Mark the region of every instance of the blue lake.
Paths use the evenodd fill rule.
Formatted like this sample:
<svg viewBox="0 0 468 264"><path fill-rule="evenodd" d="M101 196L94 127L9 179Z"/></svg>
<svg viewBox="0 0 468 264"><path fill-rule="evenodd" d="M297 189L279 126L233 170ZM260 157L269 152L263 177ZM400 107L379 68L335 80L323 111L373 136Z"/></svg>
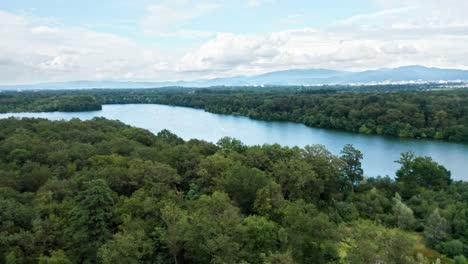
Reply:
<svg viewBox="0 0 468 264"><path fill-rule="evenodd" d="M364 156L363 165L365 174L369 176L388 175L393 177L400 164L393 162L399 159L401 152L413 151L418 155L429 156L450 170L454 179L459 180L468 180L468 144L454 143L430 140L403 139L373 135L364 135L325 129L311 128L301 124L286 122L268 122L254 120L244 117L214 114L191 108L151 104L128 104L126 105L104 105L101 111L67 113L63 112L31 113L12 113L0 114L0 118L15 117L33 117L46 118L52 120L68 120L72 118L78 118L84 120L100 117L118 120L133 126L143 128L155 133L163 129L167 129L187 140L195 138L212 142L216 142L222 137L227 136L234 137L249 145L257 145L278 143L282 145L302 147L306 145L319 144L325 145L333 154L338 154L345 144L352 144L363 152Z"/></svg>

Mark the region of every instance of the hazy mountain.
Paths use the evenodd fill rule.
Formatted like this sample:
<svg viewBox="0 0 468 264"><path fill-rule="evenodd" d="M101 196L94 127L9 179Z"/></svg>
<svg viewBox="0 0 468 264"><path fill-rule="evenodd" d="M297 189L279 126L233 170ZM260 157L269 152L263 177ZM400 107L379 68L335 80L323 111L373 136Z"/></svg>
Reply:
<svg viewBox="0 0 468 264"><path fill-rule="evenodd" d="M0 89L9 90L58 89L78 89L101 88L152 88L172 86L199 87L222 86L280 85L307 85L330 84L369 83L418 81L434 82L432 81L452 81L459 80L468 81L468 71L462 70L431 68L420 66L407 66L396 68L388 68L376 70L357 72L338 71L323 69L296 69L272 72L253 76L240 76L225 78L205 79L190 81L158 82L131 82L109 81L80 81L49 83L45 83L26 85L1 85Z"/></svg>

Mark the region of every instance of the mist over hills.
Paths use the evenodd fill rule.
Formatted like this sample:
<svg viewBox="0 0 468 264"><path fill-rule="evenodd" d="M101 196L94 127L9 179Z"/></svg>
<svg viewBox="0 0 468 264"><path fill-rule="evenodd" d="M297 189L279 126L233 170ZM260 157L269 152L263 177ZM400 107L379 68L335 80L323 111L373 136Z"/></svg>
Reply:
<svg viewBox="0 0 468 264"><path fill-rule="evenodd" d="M277 71L251 76L241 76L211 79L204 79L189 81L142 82L130 81L75 81L65 82L43 83L23 85L0 85L0 90L31 90L54 89L80 89L103 88L153 88L174 86L185 87L237 86L281 85L300 85L355 84L390 83L415 81L422 82L453 81L468 81L468 70L432 68L421 66L405 66L397 68L388 68L358 72L327 70L329 69L296 69Z"/></svg>

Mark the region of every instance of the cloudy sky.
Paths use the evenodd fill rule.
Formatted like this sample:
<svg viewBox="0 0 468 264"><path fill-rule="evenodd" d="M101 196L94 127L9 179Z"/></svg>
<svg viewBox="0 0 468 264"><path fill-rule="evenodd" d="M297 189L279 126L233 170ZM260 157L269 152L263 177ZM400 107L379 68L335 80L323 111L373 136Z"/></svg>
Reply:
<svg viewBox="0 0 468 264"><path fill-rule="evenodd" d="M176 0L158 1L140 0L87 0L75 1L63 0L0 0L0 84L10 84L78 80L145 80L149 81L209 78L239 75L247 75L292 68L324 68L354 71L406 65L420 65L451 68L468 69L468 0L343 0Z"/></svg>

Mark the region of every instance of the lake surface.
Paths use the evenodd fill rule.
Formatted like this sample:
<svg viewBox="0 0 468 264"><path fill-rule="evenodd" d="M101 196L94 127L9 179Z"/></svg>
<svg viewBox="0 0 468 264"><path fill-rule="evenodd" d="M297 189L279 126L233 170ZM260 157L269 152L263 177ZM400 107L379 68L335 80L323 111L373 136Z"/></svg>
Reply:
<svg viewBox="0 0 468 264"><path fill-rule="evenodd" d="M325 129L311 128L301 124L286 122L270 122L253 120L245 117L214 114L191 108L151 104L129 104L127 105L104 105L102 111L68 113L62 112L34 113L12 113L0 114L0 118L15 117L38 117L53 120L68 120L72 118L78 118L84 120L100 117L118 120L133 126L143 128L155 133L163 129L167 129L186 140L194 138L201 139L215 143L224 136L234 137L249 145L257 145L278 143L282 145L302 147L306 145L317 144L322 144L335 154L339 154L344 145L350 143L363 152L364 156L363 164L364 172L367 176L389 175L393 177L400 164L393 162L399 159L401 152L413 151L418 155L429 156L450 170L454 179L459 180L468 180L468 144L462 144L427 140L403 139L373 135L364 135Z"/></svg>

